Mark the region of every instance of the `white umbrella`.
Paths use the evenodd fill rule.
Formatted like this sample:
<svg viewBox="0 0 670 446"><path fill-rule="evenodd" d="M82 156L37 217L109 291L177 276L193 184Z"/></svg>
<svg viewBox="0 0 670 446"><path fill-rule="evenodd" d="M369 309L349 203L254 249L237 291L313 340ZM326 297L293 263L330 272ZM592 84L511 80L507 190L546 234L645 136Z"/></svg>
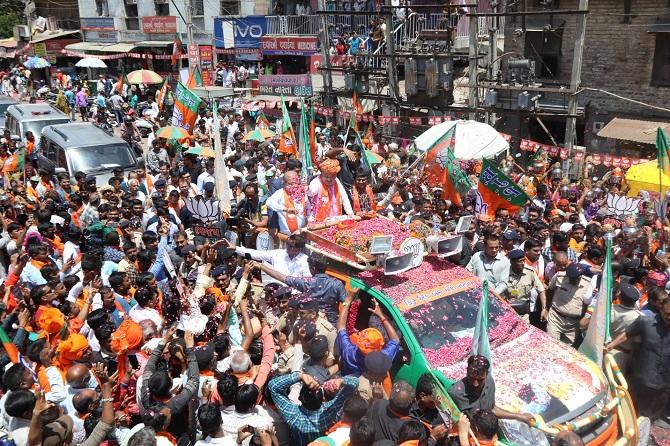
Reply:
<svg viewBox="0 0 670 446"><path fill-rule="evenodd" d="M487 124L469 120L460 120L456 121L449 121L433 126L415 139L415 145L419 151L427 151L437 140L448 132L455 126L455 141L454 154L456 158L464 160L473 159L492 158L505 151L509 148L509 144L494 128Z"/></svg>
<svg viewBox="0 0 670 446"><path fill-rule="evenodd" d="M75 64L76 67L91 68L107 68L107 65L101 60L97 58L91 58L93 57L89 58L84 58L79 61Z"/></svg>

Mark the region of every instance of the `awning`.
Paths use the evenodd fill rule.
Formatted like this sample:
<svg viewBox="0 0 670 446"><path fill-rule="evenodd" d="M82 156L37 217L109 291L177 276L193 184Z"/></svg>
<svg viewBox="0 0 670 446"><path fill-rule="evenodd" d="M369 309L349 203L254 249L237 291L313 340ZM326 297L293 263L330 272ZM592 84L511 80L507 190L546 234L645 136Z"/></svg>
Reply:
<svg viewBox="0 0 670 446"><path fill-rule="evenodd" d="M137 47L163 47L168 45L172 45L174 42L173 40L165 41L161 41L155 40L157 41L140 41L135 43L136 48Z"/></svg>
<svg viewBox="0 0 670 446"><path fill-rule="evenodd" d="M65 49L71 51L99 51L100 46L101 48L104 44L88 42L78 42L72 44L66 45Z"/></svg>
<svg viewBox="0 0 670 446"><path fill-rule="evenodd" d="M670 129L670 123L666 122L647 121L618 118L614 118L597 133L597 136L647 144L655 144L658 126L668 132Z"/></svg>
<svg viewBox="0 0 670 446"><path fill-rule="evenodd" d="M135 43L118 43L114 44L108 45L98 51L110 53L125 53L130 51L136 47Z"/></svg>
<svg viewBox="0 0 670 446"><path fill-rule="evenodd" d="M46 31L42 33L36 33L33 37L30 43L36 43L48 40L65 36L79 33L79 30L57 30L55 31Z"/></svg>
<svg viewBox="0 0 670 446"><path fill-rule="evenodd" d="M0 39L0 47L6 48L9 49L14 49L17 47L18 43L16 39L12 38L9 38L5 39Z"/></svg>
<svg viewBox="0 0 670 446"><path fill-rule="evenodd" d="M104 43L82 42L67 45L65 49L70 51L87 52L124 53L131 51L135 47L135 43Z"/></svg>

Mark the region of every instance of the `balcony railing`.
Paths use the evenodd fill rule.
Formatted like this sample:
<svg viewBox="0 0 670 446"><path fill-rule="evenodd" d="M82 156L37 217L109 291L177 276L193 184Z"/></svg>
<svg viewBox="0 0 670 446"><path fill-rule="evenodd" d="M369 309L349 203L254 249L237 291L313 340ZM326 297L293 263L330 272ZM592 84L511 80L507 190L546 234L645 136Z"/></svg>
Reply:
<svg viewBox="0 0 670 446"><path fill-rule="evenodd" d="M393 26L393 35L397 47L415 41L421 31L428 30L445 30L451 27L455 28L454 37L454 48L467 47L469 34L468 17L464 14L418 13L412 13L402 22L395 20ZM267 24L267 34L274 35L318 35L321 29L321 15L305 15L303 16L266 16ZM367 38L372 28L372 21L376 19L373 15L326 15L325 20L329 38L356 31L362 38ZM497 18L489 17L479 17L479 37L488 36L488 30L496 25L501 35L504 28L504 17L498 18L498 23L493 22Z"/></svg>
<svg viewBox="0 0 670 446"><path fill-rule="evenodd" d="M267 33L271 35L317 35L320 31L320 17L316 15L304 15L300 16L267 16Z"/></svg>

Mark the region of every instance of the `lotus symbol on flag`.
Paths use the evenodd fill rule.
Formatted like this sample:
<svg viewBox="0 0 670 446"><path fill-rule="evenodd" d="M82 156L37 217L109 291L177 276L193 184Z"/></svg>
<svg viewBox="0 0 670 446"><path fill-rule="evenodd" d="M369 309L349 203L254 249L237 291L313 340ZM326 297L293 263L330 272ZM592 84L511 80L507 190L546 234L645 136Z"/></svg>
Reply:
<svg viewBox="0 0 670 446"><path fill-rule="evenodd" d="M194 198L190 198L185 201L185 206L190 213L204 224L211 224L221 220L221 212L219 202L218 200L204 199L200 196Z"/></svg>
<svg viewBox="0 0 670 446"><path fill-rule="evenodd" d="M445 169L449 166L450 162L449 151L449 147L445 147L440 150L440 151L436 156L435 158L438 164L444 169Z"/></svg>
<svg viewBox="0 0 670 446"><path fill-rule="evenodd" d="M634 215L638 213L638 207L641 200L637 198L633 197L620 196L612 194L607 194L607 207L609 214L619 218L623 218L629 216Z"/></svg>

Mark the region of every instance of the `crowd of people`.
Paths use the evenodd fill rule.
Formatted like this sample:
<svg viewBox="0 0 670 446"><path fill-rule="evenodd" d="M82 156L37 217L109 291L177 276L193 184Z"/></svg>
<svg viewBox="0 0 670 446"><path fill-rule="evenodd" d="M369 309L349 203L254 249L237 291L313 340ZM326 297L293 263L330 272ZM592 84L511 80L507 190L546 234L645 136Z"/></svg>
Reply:
<svg viewBox="0 0 670 446"><path fill-rule="evenodd" d="M511 413L497 406L489 361L483 356L470 356L466 376L448 392L463 415L452 424L441 416L433 377L427 374L411 385L390 375L392 359L399 354L399 336L375 301L369 311L381 326L356 332L347 321L357 293L326 273L328 259L306 250L303 228L324 228L330 219L378 214L406 225L421 220L436 233L452 231L459 217L475 214L477 165L468 166L473 188L459 205L439 187L431 187L416 165L417 154L374 131L362 141L330 122L317 128L314 170L306 172L300 158L279 151L279 137L244 142L242 136L255 128L282 129L281 119L271 124L262 113L221 108L218 116L203 108L192 136L182 143L135 134L133 108L119 108L121 128L144 146L145 156L130 173L117 167L107 184L99 184L93 175L56 173L33 158L19 174L6 175L0 200L2 327L0 427L17 446L119 443L123 445L390 445L495 444L500 418L532 423L532 414ZM626 193L626 181L614 170L597 181L569 179L550 167L551 160L524 168L505 158L500 167L527 191L532 200L516 215L500 208L493 219L476 216L459 255L451 259L487 282L529 323L576 348L581 342L600 288L608 238L613 244L614 301L611 320L612 341L608 346L629 381L638 412L656 425L667 429L670 397L670 301L668 297L670 261L665 249L670 236L666 219L648 193L641 193L637 213L622 217L607 212L606 195ZM232 212L215 224L226 238L195 235L203 217L193 202L218 202L214 159L184 152L194 146L213 147L214 129L220 127ZM8 157L22 145L5 132L0 143L1 156ZM553 444L584 444L572 431L553 438ZM258 236L268 231L275 249L256 250ZM99 90L111 101L118 94L103 76ZM370 167L361 143L385 161Z"/></svg>

